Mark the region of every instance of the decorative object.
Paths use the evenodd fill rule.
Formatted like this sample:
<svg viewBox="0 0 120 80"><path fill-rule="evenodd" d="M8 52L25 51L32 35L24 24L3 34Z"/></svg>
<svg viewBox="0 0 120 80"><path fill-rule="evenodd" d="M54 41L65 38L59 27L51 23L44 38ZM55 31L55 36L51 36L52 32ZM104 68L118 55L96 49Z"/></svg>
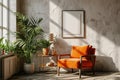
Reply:
<svg viewBox="0 0 120 80"><path fill-rule="evenodd" d="M43 55L48 55L49 51L49 48L42 48L42 51Z"/></svg>
<svg viewBox="0 0 120 80"><path fill-rule="evenodd" d="M50 47L51 52L50 50L50 55L57 55L55 47L56 37L56 35L55 37L53 33L50 33L49 38L51 44Z"/></svg>
<svg viewBox="0 0 120 80"><path fill-rule="evenodd" d="M51 55L57 55L55 48L56 47L52 47L52 51Z"/></svg>
<svg viewBox="0 0 120 80"><path fill-rule="evenodd" d="M46 62L46 66L51 66L51 67L56 65L52 62L48 62L47 64Z"/></svg>
<svg viewBox="0 0 120 80"><path fill-rule="evenodd" d="M42 49L43 56L44 55L48 55L49 51L49 46L51 45L50 41L45 39L41 39L40 41L40 45L39 45Z"/></svg>
<svg viewBox="0 0 120 80"><path fill-rule="evenodd" d="M62 13L62 37L65 38L85 38L85 11L83 10L63 10Z"/></svg>
<svg viewBox="0 0 120 80"><path fill-rule="evenodd" d="M50 41L54 41L54 34L52 33L50 33L49 38Z"/></svg>

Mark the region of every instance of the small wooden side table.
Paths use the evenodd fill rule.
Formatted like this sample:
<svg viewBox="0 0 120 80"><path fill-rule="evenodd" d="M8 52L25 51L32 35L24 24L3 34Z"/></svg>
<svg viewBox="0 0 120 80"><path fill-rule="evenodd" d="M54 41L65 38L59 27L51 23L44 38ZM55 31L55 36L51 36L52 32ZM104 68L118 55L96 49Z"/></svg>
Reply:
<svg viewBox="0 0 120 80"><path fill-rule="evenodd" d="M40 55L42 59L42 63L40 64L40 68L42 68L42 70L45 70L45 67L57 67L57 64L55 64L51 66L46 66L46 64L44 58L46 57L50 58L48 57L55 57L56 59L56 63L58 60L58 55ZM40 71L40 70L39 69L39 71Z"/></svg>

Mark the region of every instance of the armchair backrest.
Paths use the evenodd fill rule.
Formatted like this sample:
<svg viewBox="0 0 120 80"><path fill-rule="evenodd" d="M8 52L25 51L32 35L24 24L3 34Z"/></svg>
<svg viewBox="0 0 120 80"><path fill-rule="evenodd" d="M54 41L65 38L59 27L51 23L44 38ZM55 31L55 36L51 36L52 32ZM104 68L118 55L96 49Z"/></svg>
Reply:
<svg viewBox="0 0 120 80"><path fill-rule="evenodd" d="M85 45L83 46L72 46L72 48L70 56L72 58L80 58L80 56L90 55L94 55L95 53L95 48L94 48L90 45Z"/></svg>
<svg viewBox="0 0 120 80"><path fill-rule="evenodd" d="M80 56L84 56L90 54L88 53L89 45L84 45L86 46L72 46L71 54L70 57L75 58L80 58Z"/></svg>
<svg viewBox="0 0 120 80"><path fill-rule="evenodd" d="M90 55L95 55L95 51L96 49L91 46L89 46L88 53Z"/></svg>

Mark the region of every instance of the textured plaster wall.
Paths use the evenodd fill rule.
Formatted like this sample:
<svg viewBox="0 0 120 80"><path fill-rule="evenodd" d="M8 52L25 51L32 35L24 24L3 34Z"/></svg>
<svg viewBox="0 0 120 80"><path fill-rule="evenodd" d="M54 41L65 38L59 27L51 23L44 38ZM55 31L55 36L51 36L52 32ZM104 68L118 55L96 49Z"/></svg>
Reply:
<svg viewBox="0 0 120 80"><path fill-rule="evenodd" d="M19 6L20 10L19 11L29 16L33 16L37 18L43 18L43 20L41 24L41 25L43 28L45 32L49 32L49 0L18 0L19 3L17 3L21 6Z"/></svg>
<svg viewBox="0 0 120 80"><path fill-rule="evenodd" d="M69 53L70 51L71 45L82 45L89 44L93 45L96 49L97 60L96 61L96 70L101 71L120 71L120 40L120 0L22 0L21 5L21 11L29 15L32 15L38 17L43 17L44 21L43 20L42 26L44 26L45 31L48 32L52 32L56 35L57 35L56 49L59 54L64 53ZM81 38L77 39L63 39L61 36L61 26L62 10L85 10L85 14L86 30L86 38L82 39Z"/></svg>

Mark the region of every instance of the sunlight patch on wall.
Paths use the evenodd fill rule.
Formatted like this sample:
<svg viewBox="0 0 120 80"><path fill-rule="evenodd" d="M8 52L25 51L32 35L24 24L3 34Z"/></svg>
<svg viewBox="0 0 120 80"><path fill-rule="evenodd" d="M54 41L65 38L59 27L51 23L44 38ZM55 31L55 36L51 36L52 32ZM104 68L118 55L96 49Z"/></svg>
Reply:
<svg viewBox="0 0 120 80"><path fill-rule="evenodd" d="M15 33L16 31L16 13L15 15L16 9L16 0L2 0L4 1L0 1L1 5L0 3L0 11L1 9L0 14L0 27L2 27L0 30L0 37L5 37L3 38L7 39L11 41L15 41L16 39L14 31Z"/></svg>
<svg viewBox="0 0 120 80"><path fill-rule="evenodd" d="M86 37L87 41L90 41L87 43L94 45L99 51L98 50L99 53L97 54L103 55L110 56L112 53L116 45L113 43L115 42L113 42L107 38L103 35L100 34L87 25L86 27L87 29L87 39Z"/></svg>
<svg viewBox="0 0 120 80"><path fill-rule="evenodd" d="M3 17L4 15L3 20L3 27L7 28L8 30L8 11L4 6L3 9L3 14L4 12ZM8 35L8 31L7 30L3 30L3 36L6 40L8 38L7 33ZM8 1L7 0L3 0L3 6L4 4L7 8L8 6Z"/></svg>
<svg viewBox="0 0 120 80"><path fill-rule="evenodd" d="M16 12L16 4L17 6L16 2L18 1L14 0L9 0L10 4L9 2L9 6L12 11L9 12L9 29L12 33L9 34L10 41L14 42L16 40L16 36L14 32L16 32L16 15L12 12Z"/></svg>
<svg viewBox="0 0 120 80"><path fill-rule="evenodd" d="M107 56L110 56L114 50L115 44L110 40L104 36L101 36L101 41L100 39L101 47L101 52L105 53Z"/></svg>
<svg viewBox="0 0 120 80"><path fill-rule="evenodd" d="M59 8L57 4L56 6L56 4L51 1L53 0L49 1L49 9L50 13L49 11L50 19L50 24L49 22L50 28L50 32L52 32L56 35L59 35L61 27L62 26L58 24L61 24L61 20L60 22L61 15L60 10L61 12L60 6Z"/></svg>

